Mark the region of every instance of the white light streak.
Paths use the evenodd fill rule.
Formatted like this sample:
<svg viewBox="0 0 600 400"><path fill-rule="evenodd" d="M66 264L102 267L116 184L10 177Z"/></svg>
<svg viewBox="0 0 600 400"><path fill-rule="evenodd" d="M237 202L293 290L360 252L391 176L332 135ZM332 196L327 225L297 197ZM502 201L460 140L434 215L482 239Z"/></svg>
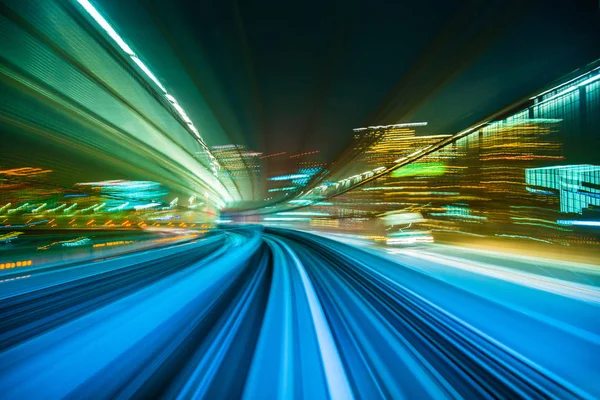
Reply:
<svg viewBox="0 0 600 400"><path fill-rule="evenodd" d="M168 93L164 87L158 80L155 76L149 69L137 56L133 55L131 58L138 66L164 93Z"/></svg>
<svg viewBox="0 0 600 400"><path fill-rule="evenodd" d="M91 4L88 0L77 0L78 2L88 13L105 31L117 44L122 50L130 56L135 56L135 53L133 51L123 40L116 32L100 14Z"/></svg>
<svg viewBox="0 0 600 400"><path fill-rule="evenodd" d="M595 68L591 71L587 73L583 74L572 79L559 85L545 91L537 95L530 98L530 100L537 98L555 90L563 86L565 86L580 79L584 76L588 74L598 70L600 67L596 67L598 68ZM585 81L577 85L579 86L590 83ZM600 75L595 76L600 78Z"/></svg>
<svg viewBox="0 0 600 400"><path fill-rule="evenodd" d="M413 123L404 123L388 125L372 126L357 128L352 131L357 132L372 129L370 130L383 129L397 128L408 127L414 127L425 126L429 123L425 122L417 122Z"/></svg>
<svg viewBox="0 0 600 400"><path fill-rule="evenodd" d="M558 219L557 224L562 225L584 226L591 226L596 227L596 226L600 227L600 221L595 221L575 220L559 220Z"/></svg>
<svg viewBox="0 0 600 400"><path fill-rule="evenodd" d="M160 205L160 203L149 203L149 204L134 206L134 208L136 211L141 210L148 209L156 207Z"/></svg>

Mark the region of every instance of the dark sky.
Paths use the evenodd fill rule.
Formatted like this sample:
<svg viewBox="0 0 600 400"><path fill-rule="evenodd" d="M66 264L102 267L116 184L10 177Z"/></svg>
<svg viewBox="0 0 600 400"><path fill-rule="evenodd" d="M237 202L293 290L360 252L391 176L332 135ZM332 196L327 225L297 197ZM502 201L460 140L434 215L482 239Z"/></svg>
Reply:
<svg viewBox="0 0 600 400"><path fill-rule="evenodd" d="M425 120L430 122L426 133L451 133L464 128L498 109L532 93L562 75L600 57L600 15L597 1L433 0L409 1L251 1L143 0L135 1L97 0L96 5L105 12L158 75L177 96L193 118L202 119L195 110L197 105L205 104L225 133L209 136L210 144L243 143L266 153L285 151L292 153L320 149L325 159L332 159L348 143L352 128L372 124Z"/></svg>

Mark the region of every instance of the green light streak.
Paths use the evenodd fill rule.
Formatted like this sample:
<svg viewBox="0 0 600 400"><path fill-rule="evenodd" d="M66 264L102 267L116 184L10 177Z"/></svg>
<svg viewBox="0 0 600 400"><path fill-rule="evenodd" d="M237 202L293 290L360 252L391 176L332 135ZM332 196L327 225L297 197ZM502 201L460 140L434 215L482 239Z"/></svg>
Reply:
<svg viewBox="0 0 600 400"><path fill-rule="evenodd" d="M74 204L62 211L65 213L69 212L76 207L78 203L74 203Z"/></svg>
<svg viewBox="0 0 600 400"><path fill-rule="evenodd" d="M66 208L66 203L63 203L63 204L57 207L50 209L49 209L45 212L49 213L52 213L60 210L64 208L65 206Z"/></svg>
<svg viewBox="0 0 600 400"><path fill-rule="evenodd" d="M396 170L391 173L391 176L395 178L401 177L420 176L436 176L443 175L446 171L444 163L439 162L430 162L426 163L417 163L409 164Z"/></svg>

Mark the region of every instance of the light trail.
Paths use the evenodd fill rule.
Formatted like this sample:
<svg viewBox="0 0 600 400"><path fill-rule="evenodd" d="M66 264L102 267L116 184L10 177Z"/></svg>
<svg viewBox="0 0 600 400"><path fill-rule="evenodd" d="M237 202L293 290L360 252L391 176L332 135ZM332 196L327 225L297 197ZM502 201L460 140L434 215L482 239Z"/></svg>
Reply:
<svg viewBox="0 0 600 400"><path fill-rule="evenodd" d="M169 398L324 398L447 397L473 398L488 392L503 398L531 397L592 398L599 396L596 373L599 362L593 355L600 345L600 333L593 317L598 311L597 292L578 285L427 252L407 249L386 254L397 262L360 249L366 242L357 237L336 236L351 244L293 230L232 227L201 240L189 233L165 238L159 230L152 234L160 247L81 261L78 265L38 263L0 271L3 288L0 305L0 388L5 399L75 396L127 397L156 395L157 388ZM89 245L129 242L122 238ZM68 250L80 253L86 244ZM564 349L564 356L548 349Z"/></svg>
<svg viewBox="0 0 600 400"><path fill-rule="evenodd" d="M539 276L522 272L516 272L507 268L484 263L476 263L472 261L438 254L421 251L407 250L398 250L390 252L393 254L405 254L417 258L469 271L522 285L526 285L530 287L595 303L600 303L600 290L595 288L580 284L572 283L567 284L557 279Z"/></svg>

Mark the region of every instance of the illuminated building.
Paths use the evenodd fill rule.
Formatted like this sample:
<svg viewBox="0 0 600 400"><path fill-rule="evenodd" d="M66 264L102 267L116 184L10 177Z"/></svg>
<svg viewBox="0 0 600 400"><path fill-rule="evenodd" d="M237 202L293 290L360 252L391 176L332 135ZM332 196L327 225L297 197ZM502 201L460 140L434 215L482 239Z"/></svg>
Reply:
<svg viewBox="0 0 600 400"><path fill-rule="evenodd" d="M478 174L483 191L483 195L488 199L488 204L483 209L490 223L506 224L511 223L512 211L509 205L526 205L537 206L536 201L526 189L524 176L526 169L551 163L561 162L564 158L562 154L562 147L558 139L559 119L513 119L491 123L479 131L479 141L477 145L480 160Z"/></svg>
<svg viewBox="0 0 600 400"><path fill-rule="evenodd" d="M426 126L427 122L418 122L381 126L372 126L354 129L352 151L355 155L349 174L363 174L365 170L370 171L379 168L388 167L396 163L398 159L409 156L416 151L438 143L450 135L442 135L420 136L416 135L416 128ZM398 175L409 171L398 170L391 174L385 175L377 180L377 185L364 188L371 190L359 191L353 196L359 203L378 205L374 208L381 208L381 204L390 200L387 188L393 181L397 181ZM355 209L351 214L355 216L365 215L363 211ZM380 190L375 189L379 185ZM416 191L423 190L420 188Z"/></svg>
<svg viewBox="0 0 600 400"><path fill-rule="evenodd" d="M481 127L470 134L391 173L383 185L392 188L383 192L387 201L394 204L400 204L402 208L421 212L428 220L424 225L431 229L467 232L482 234L496 232L500 233L521 234L531 230L530 221L550 220L543 203L526 190L524 176L525 169L563 160L562 149L556 135L559 120L539 119L521 120L499 120ZM527 215L523 216L524 209Z"/></svg>
<svg viewBox="0 0 600 400"><path fill-rule="evenodd" d="M431 140L418 137L410 126L360 128L356 131L352 151L359 162L358 171L409 156L420 148L434 148L443 140L443 146L381 177L331 199L338 218L373 218L384 213L399 210L422 213L427 222L422 224L433 230L529 239L549 243L597 243L597 234L589 233L600 224L598 215L600 202L599 167L587 164L581 165L559 166L572 158L598 159L592 144L599 136L588 134L600 128L600 68L597 62L548 90L517 104L505 112L497 114L495 118L456 134L450 139ZM581 151L581 146L591 148L591 152ZM576 217L568 217L563 213L570 213Z"/></svg>
<svg viewBox="0 0 600 400"><path fill-rule="evenodd" d="M583 214L584 210L594 206L596 207L600 206L600 166L590 165L568 165L562 166L535 168L526 170L526 178L527 188L530 192L550 196L558 196L560 200L560 212L564 213Z"/></svg>
<svg viewBox="0 0 600 400"><path fill-rule="evenodd" d="M33 167L23 167L0 170L0 211L7 211L12 210L11 215L27 213L37 209L37 211L46 211L51 208L53 204L58 203L62 200L64 193L57 186L50 183L49 176L54 171L46 169ZM5 207L9 202L11 206Z"/></svg>
<svg viewBox="0 0 600 400"><path fill-rule="evenodd" d="M600 61L596 62L587 67L588 71L575 71L568 79L535 96L531 97L527 108L515 114L513 118L557 118L562 120L560 134L566 153L570 155L569 163L586 163L595 161L597 146L600 146L600 136L596 134L600 125Z"/></svg>
<svg viewBox="0 0 600 400"><path fill-rule="evenodd" d="M305 187L314 176L323 170L326 164L319 160L319 150L313 150L282 157L286 152L276 153L266 158L268 164L269 178L267 178L267 192L271 195L286 195L301 188Z"/></svg>
<svg viewBox="0 0 600 400"><path fill-rule="evenodd" d="M319 157L320 150L315 150L313 151L305 152L290 156L290 158L296 162L296 171L300 174L306 175L306 178L297 179L293 182L301 187L305 187L313 177L325 170L327 163L322 162Z"/></svg>
<svg viewBox="0 0 600 400"><path fill-rule="evenodd" d="M264 175L269 177L278 176L294 173L295 171L295 164L290 158L288 153L284 151L273 153L263 155L259 158L261 163L261 168ZM285 192L292 189L284 189L276 182L267 180L265 184L268 195L268 199L273 199L273 193L280 194L279 192Z"/></svg>
<svg viewBox="0 0 600 400"><path fill-rule="evenodd" d="M438 142L447 136L442 135L430 136L416 136L416 132L415 128L425 126L427 122L420 122L416 123L409 123L381 126L372 126L365 128L360 128L354 129L353 142L353 152L358 155L356 158L357 168L362 170L380 166L387 166L393 164L395 160L408 155L418 149Z"/></svg>
<svg viewBox="0 0 600 400"><path fill-rule="evenodd" d="M223 180L227 189L231 192L241 192L243 198L247 200L257 197L260 191L258 178L260 173L260 159L261 153L248 150L245 146L241 145L230 144L230 145L213 146L211 149L213 155L215 156L222 168L220 174L227 175L230 179Z"/></svg>

